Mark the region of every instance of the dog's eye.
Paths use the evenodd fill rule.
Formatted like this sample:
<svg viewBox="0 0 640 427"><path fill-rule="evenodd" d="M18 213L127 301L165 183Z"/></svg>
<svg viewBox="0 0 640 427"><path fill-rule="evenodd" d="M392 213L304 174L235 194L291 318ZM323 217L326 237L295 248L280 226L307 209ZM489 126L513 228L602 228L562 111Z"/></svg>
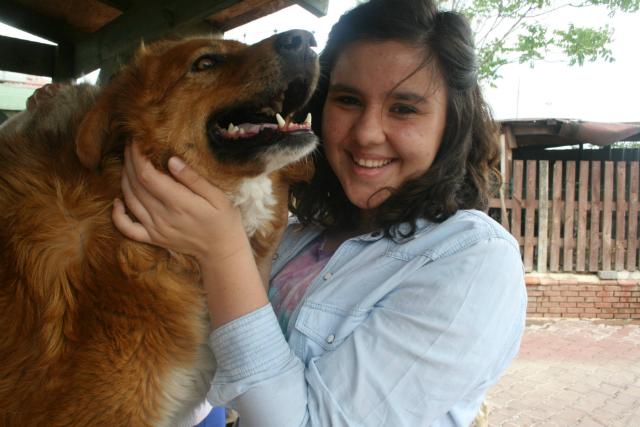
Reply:
<svg viewBox="0 0 640 427"><path fill-rule="evenodd" d="M210 55L206 55L201 57L196 60L192 67L192 71L202 71L210 69L215 67L220 61L216 58Z"/></svg>

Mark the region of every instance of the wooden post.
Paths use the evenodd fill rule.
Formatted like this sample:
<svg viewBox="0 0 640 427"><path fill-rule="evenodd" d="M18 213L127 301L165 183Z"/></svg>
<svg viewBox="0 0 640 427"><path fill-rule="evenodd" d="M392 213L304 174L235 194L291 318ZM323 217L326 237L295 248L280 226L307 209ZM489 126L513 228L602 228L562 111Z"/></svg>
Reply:
<svg viewBox="0 0 640 427"><path fill-rule="evenodd" d="M627 241L627 270L632 271L636 270L636 251L638 247L637 233L638 209L638 191L640 175L638 162L631 162L630 167L631 171L630 176L629 212L629 229Z"/></svg>
<svg viewBox="0 0 640 427"><path fill-rule="evenodd" d="M549 162L546 160L540 160L539 192L538 225L538 246L537 271L541 273L547 273L547 268L548 233L548 227L549 199L548 195L549 179Z"/></svg>
<svg viewBox="0 0 640 427"><path fill-rule="evenodd" d="M512 214L511 233L521 246L523 245L523 241L521 228L522 212L524 205L522 198L523 184L523 176L524 162L521 160L516 160L514 163L513 188L512 196L513 204Z"/></svg>
<svg viewBox="0 0 640 427"><path fill-rule="evenodd" d="M565 182L565 210L564 233L564 259L563 261L564 271L573 271L573 264L574 232L574 217L575 195L575 161L568 161Z"/></svg>
<svg viewBox="0 0 640 427"><path fill-rule="evenodd" d="M611 270L612 230L613 189L614 163L610 161L605 161L604 192L603 220L602 243L602 270Z"/></svg>
<svg viewBox="0 0 640 427"><path fill-rule="evenodd" d="M536 181L536 160L527 160L527 180L526 199L525 204L526 208L525 219L524 257L524 262L525 272L531 272L533 269L534 243L535 212Z"/></svg>
<svg viewBox="0 0 640 427"><path fill-rule="evenodd" d="M626 162L621 161L617 163L617 172L616 176L617 188L616 217L616 231L615 254L615 270L618 271L624 270L625 252L626 243L625 238L626 225L625 221L626 211Z"/></svg>
<svg viewBox="0 0 640 427"><path fill-rule="evenodd" d="M559 271L559 257L561 242L561 226L562 198L562 173L563 165L561 160L557 160L554 165L553 193L552 212L552 229L551 240L550 263L550 271L555 272Z"/></svg>
<svg viewBox="0 0 640 427"><path fill-rule="evenodd" d="M600 270L600 263L599 250L601 246L600 231L600 210L601 169L601 162L595 160L591 165L591 218L589 254L589 271L595 272Z"/></svg>
<svg viewBox="0 0 640 427"><path fill-rule="evenodd" d="M586 259L587 229L588 192L589 174L589 161L580 161L580 168L579 190L578 205L578 223L577 242L576 265L576 271L585 271Z"/></svg>

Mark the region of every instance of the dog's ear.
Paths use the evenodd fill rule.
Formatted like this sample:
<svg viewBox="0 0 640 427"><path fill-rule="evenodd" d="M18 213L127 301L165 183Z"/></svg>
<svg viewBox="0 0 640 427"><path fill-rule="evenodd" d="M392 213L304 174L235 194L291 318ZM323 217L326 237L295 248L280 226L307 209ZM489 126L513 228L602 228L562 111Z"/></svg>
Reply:
<svg viewBox="0 0 640 427"><path fill-rule="evenodd" d="M111 102L111 97L107 94L103 94L98 99L92 108L85 117L80 126L78 132L76 139L76 152L82 164L91 170L93 170L99 165L103 155L106 151L113 138L111 127L113 119L111 111L113 107Z"/></svg>

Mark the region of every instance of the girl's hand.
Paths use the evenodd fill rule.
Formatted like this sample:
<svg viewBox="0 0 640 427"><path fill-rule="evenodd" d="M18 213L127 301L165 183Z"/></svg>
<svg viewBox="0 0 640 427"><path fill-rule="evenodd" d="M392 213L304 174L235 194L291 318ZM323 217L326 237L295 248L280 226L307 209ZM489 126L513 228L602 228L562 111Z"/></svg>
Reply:
<svg viewBox="0 0 640 427"><path fill-rule="evenodd" d="M155 168L139 151L138 146L135 142L125 149L125 166L122 179L122 188L126 205L140 222L133 222L125 213L124 205L115 201L112 216L115 225L124 235L134 240L159 246L185 254L194 256L199 263L211 266L227 259L240 251L250 249L248 239L244 231L239 210L234 206L223 192L203 179L176 156L168 161L169 171L179 182Z"/></svg>

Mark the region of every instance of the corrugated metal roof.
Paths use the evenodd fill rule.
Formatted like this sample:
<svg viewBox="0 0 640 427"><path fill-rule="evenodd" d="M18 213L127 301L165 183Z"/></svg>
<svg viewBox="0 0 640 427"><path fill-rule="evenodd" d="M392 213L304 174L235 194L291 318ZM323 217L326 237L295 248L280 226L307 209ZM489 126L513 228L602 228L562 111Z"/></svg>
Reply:
<svg viewBox="0 0 640 427"><path fill-rule="evenodd" d="M503 129L509 128L515 138L517 146L538 146L549 147L582 144L590 144L605 147L621 141L640 141L640 123L609 123L589 122L578 120L547 118L545 119L534 119L500 120Z"/></svg>

